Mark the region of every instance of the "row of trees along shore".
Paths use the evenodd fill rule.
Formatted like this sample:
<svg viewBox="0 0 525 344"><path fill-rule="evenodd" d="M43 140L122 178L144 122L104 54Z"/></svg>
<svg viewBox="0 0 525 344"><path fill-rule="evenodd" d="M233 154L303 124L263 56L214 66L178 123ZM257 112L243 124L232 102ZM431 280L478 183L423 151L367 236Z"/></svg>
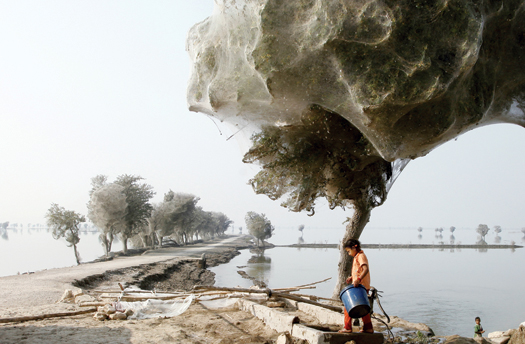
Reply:
<svg viewBox="0 0 525 344"><path fill-rule="evenodd" d="M162 202L155 204L149 203L154 194L153 187L143 182L143 177L124 174L117 177L114 182L109 182L106 175L98 175L92 179L89 194L88 211L87 218L96 226L100 233L99 239L104 249L106 256L109 256L114 238L118 237L123 245L123 252L127 253L129 240L136 247L159 247L167 239L179 245L185 245L193 241L221 236L233 222L224 213L207 211L197 205L200 198L192 194L176 193L170 190L165 194ZM68 244L74 248L76 262L80 265L80 257L76 246L80 240L79 235L80 223L87 221L84 216L73 211L67 210L53 203L46 214L47 224L55 239L64 238Z"/></svg>

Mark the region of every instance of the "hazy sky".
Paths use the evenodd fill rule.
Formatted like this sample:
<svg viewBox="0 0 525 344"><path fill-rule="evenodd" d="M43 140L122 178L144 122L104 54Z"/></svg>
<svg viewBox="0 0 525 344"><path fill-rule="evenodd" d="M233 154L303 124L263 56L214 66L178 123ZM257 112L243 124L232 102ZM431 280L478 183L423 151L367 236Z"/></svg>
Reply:
<svg viewBox="0 0 525 344"><path fill-rule="evenodd" d="M86 215L91 178L98 174L106 174L112 182L119 174L131 174L143 176L157 193L153 201L157 203L168 190L191 193L201 197L199 204L206 210L223 212L235 221L235 226L244 226L244 214L248 211L264 212L275 226L339 227L352 210L331 210L321 201L314 217L289 212L264 196L255 195L246 181L258 171L256 167L242 163L242 153L235 139L227 140L230 133L224 126L202 114L189 112L186 103L186 87L190 72L190 61L184 46L189 27L212 14L213 0L126 1L108 0L0 1L0 222L43 223L45 214L52 202ZM525 131L518 126L496 125L472 131L410 163L394 185L385 204L373 211L369 227L475 227L479 224L500 225L505 229L525 227L524 195L525 185L522 181L525 170Z"/></svg>

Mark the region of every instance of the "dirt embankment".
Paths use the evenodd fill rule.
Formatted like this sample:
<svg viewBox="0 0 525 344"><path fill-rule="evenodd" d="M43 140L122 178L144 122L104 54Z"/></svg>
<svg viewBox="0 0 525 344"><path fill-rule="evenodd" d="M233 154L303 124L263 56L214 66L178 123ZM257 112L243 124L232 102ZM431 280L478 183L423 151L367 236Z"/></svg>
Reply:
<svg viewBox="0 0 525 344"><path fill-rule="evenodd" d="M196 285L213 285L215 282L215 274L206 268L212 267L229 262L234 257L241 253L235 248L227 248L222 251L214 253L207 253L205 257L205 266L201 263L200 259L175 259L162 262L141 265L107 271L101 274L93 275L87 277L80 280L75 280L72 284L87 291L102 287L111 287L115 288L120 282L123 287L135 286L143 290L174 291L189 291Z"/></svg>

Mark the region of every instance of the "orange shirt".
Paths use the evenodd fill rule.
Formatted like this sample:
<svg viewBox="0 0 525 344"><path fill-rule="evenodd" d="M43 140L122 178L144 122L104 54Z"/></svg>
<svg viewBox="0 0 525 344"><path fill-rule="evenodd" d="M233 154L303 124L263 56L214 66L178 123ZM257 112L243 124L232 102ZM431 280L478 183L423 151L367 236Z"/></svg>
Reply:
<svg viewBox="0 0 525 344"><path fill-rule="evenodd" d="M362 250L361 251L357 253L355 257L353 259L352 269L351 273L352 279L354 282L356 278L361 277L361 283L368 291L370 288L370 268L367 257L366 256ZM364 277L362 275L363 270L362 266L367 264L369 270L367 275Z"/></svg>

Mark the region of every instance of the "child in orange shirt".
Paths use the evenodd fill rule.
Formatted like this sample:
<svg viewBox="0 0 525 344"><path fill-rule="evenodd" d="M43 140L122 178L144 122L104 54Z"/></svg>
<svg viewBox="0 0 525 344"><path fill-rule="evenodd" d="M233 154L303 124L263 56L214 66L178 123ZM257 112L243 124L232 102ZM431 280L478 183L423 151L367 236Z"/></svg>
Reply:
<svg viewBox="0 0 525 344"><path fill-rule="evenodd" d="M344 243L344 248L353 258L351 276L346 279L347 284L352 283L356 288L360 283L366 288L367 292L370 290L370 274L368 260L365 254L361 249L359 240L355 239L351 239ZM373 326L371 320L371 315L367 314L362 318L363 322L363 328L359 331L362 333L374 333ZM344 330L339 331L345 333L352 333L352 321L345 308L344 313Z"/></svg>

